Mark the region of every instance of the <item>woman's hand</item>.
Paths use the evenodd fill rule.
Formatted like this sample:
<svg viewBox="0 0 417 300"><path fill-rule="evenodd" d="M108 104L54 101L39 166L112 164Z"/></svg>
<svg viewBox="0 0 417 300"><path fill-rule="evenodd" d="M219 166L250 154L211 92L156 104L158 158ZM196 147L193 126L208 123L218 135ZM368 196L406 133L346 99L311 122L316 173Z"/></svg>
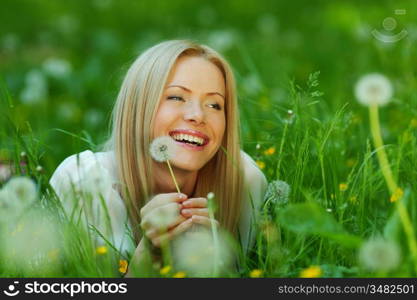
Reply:
<svg viewBox="0 0 417 300"><path fill-rule="evenodd" d="M185 194L173 193L166 193L164 194L159 194L154 197L141 209L140 213L142 221L141 226L146 237L151 241L154 246L159 247L163 241L170 240L175 236L185 231L191 227L193 219L184 217L179 213L182 207L181 203L188 198Z"/></svg>
<svg viewBox="0 0 417 300"><path fill-rule="evenodd" d="M207 207L207 199L202 197L198 198L191 198L182 202L181 215L187 218L191 218L193 223L198 224L204 225L210 227L212 219L217 227L219 225L218 221L210 218L209 215L209 211Z"/></svg>
<svg viewBox="0 0 417 300"><path fill-rule="evenodd" d="M213 221L216 226L219 225L218 221L209 218L209 212L207 206L207 199L202 197L198 198L190 198L189 200L185 194L171 193L165 194L158 194L147 203L140 211L142 221L141 226L146 237L151 241L154 246L159 247L163 241L170 240L189 229L194 224L199 224L211 227Z"/></svg>

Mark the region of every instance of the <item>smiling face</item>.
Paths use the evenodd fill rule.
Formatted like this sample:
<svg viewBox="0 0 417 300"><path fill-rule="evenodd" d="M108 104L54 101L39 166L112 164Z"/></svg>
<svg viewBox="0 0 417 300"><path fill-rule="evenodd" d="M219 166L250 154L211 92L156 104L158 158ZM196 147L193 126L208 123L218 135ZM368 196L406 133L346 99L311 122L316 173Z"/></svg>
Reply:
<svg viewBox="0 0 417 300"><path fill-rule="evenodd" d="M225 82L223 74L218 67L211 62L201 57L193 56L183 56L177 60L168 78L154 121L153 139L160 136L170 136L176 141L177 149L175 157L171 160L173 167L189 171L198 171L216 154L222 142L226 126L225 111Z"/></svg>

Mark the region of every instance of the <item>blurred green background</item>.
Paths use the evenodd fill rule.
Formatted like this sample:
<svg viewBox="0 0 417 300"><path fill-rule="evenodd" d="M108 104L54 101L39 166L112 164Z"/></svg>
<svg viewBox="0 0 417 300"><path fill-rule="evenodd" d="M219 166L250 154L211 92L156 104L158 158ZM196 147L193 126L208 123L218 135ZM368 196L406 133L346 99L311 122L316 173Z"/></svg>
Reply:
<svg viewBox="0 0 417 300"><path fill-rule="evenodd" d="M357 104L353 96L353 85L360 76L369 72L381 72L391 79L396 89L395 98L403 100L402 105L385 111L382 118L390 121L385 137L389 140L395 138L417 113L416 75L417 1L249 1L245 0L200 2L184 0L170 1L116 1L108 0L78 1L2 0L0 14L0 74L14 101L14 106L11 110L3 99L0 108L2 116L8 115L18 126L21 134L28 134L32 130L42 154L42 164L50 173L64 157L89 147L87 143L55 129L58 128L79 135L85 130L96 145L106 138L111 110L123 77L130 64L146 48L166 39L188 38L207 44L221 52L232 64L238 81L244 148L253 153L256 143L266 145L280 136L287 110L294 108L294 98L290 91L298 85L304 89L310 73L320 71L319 86L311 99L300 100L312 113L312 117L323 121L332 117L347 102L349 111L345 118L345 126L355 125L342 146L348 153L362 134L367 137L366 111ZM10 131L4 130L0 133L3 160L10 159L15 140L10 135ZM385 43L378 40L370 33L374 28L387 35L394 35L405 29L409 35L395 43ZM390 31L384 29L383 22L389 16L396 20L396 27ZM395 15L395 9L405 9L404 15Z"/></svg>
<svg viewBox="0 0 417 300"><path fill-rule="evenodd" d="M59 163L66 157L89 148L95 150L106 139L112 108L122 80L129 66L142 51L164 40L184 38L207 44L222 53L231 63L237 79L242 127L243 147L257 162L270 181L278 179L288 182L291 188L287 218L273 214L257 224L261 229L257 237L256 255L251 255L243 275L252 269L265 270L265 276L299 276L306 267L319 264L324 277L357 276L417 276L417 257L412 258L378 163L372 143L368 119L368 109L357 102L353 92L357 80L368 73L378 72L390 79L394 89L394 97L388 105L380 109L381 130L394 177L404 191L411 227L417 228L417 151L417 23L417 1L262 1L156 1L96 0L92 1L0 0L0 167L15 164L16 173L27 173L42 187ZM402 262L390 273L368 273L357 262L358 241L383 232L386 238L395 240L401 248ZM383 243L368 253L370 261L376 260L383 267L392 255L376 255L388 247ZM94 264L89 270L80 270L71 265L61 274L97 276ZM339 235L333 231L342 226L353 236ZM274 213L282 212L286 203L275 203ZM329 232L320 232L326 219ZM0 178L0 184L8 178L9 174ZM320 203L320 211L310 203ZM78 265L78 257L74 256L74 266ZM275 234L276 240L270 238L270 232ZM383 42L391 37L395 42ZM30 152L21 157L21 151Z"/></svg>

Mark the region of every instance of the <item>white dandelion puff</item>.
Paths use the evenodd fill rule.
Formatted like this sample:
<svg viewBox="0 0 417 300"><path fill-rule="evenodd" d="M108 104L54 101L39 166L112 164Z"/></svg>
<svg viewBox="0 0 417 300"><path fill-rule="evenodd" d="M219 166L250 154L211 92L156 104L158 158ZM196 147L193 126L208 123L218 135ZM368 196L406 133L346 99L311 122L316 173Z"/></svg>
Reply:
<svg viewBox="0 0 417 300"><path fill-rule="evenodd" d="M185 234L181 235L173 241L173 253L172 251L176 269L184 271L191 276L201 277L212 276L216 269L220 272L227 270L233 261L233 253L226 235L221 232L220 231L218 236L219 242L214 244L213 232L201 226L194 231L187 231ZM216 250L215 244L218 245Z"/></svg>
<svg viewBox="0 0 417 300"><path fill-rule="evenodd" d="M37 199L37 188L35 182L27 177L19 176L13 178L7 182L3 189L11 198L15 198L19 200L22 204L27 205L31 203Z"/></svg>
<svg viewBox="0 0 417 300"><path fill-rule="evenodd" d="M401 256L399 247L394 241L387 240L382 237L373 237L364 243L361 248L359 252L359 260L362 266L367 269L371 271L378 271L387 272L396 268L397 268L401 260Z"/></svg>
<svg viewBox="0 0 417 300"><path fill-rule="evenodd" d="M150 146L150 153L154 160L161 162L166 162L177 191L179 193L181 193L180 189L177 182L169 161L175 156L176 152L176 145L174 141L171 137L167 136L160 136L162 137L155 138L152 142Z"/></svg>
<svg viewBox="0 0 417 300"><path fill-rule="evenodd" d="M209 192L207 195L207 200L213 200L215 196L216 195L212 192Z"/></svg>
<svg viewBox="0 0 417 300"><path fill-rule="evenodd" d="M268 200L274 204L281 205L285 205L288 203L290 192L291 194L291 188L288 183L284 182L285 181L276 180L268 184L267 190L265 194L265 200L268 201Z"/></svg>
<svg viewBox="0 0 417 300"><path fill-rule="evenodd" d="M41 71L35 69L30 71L26 74L25 81L25 85L24 89L20 92L20 98L23 103L29 104L33 104L38 103L47 98L48 92L48 83L45 77Z"/></svg>
<svg viewBox="0 0 417 300"><path fill-rule="evenodd" d="M167 136L160 136L162 137L155 138L152 142L150 146L150 153L154 160L158 161L159 162L164 162L169 160L173 158L175 154L175 150L176 146L174 141L171 137Z"/></svg>
<svg viewBox="0 0 417 300"><path fill-rule="evenodd" d="M380 105L381 106L385 105L390 101L393 94L393 89L391 83L388 78L381 74L376 73L372 73L364 76L359 79L355 86L355 96L361 104L368 106L374 104Z"/></svg>
<svg viewBox="0 0 417 300"><path fill-rule="evenodd" d="M45 72L52 77L59 79L65 78L66 77L71 73L72 69L71 63L66 60L52 57L47 59L43 62L43 63L42 67Z"/></svg>
<svg viewBox="0 0 417 300"><path fill-rule="evenodd" d="M48 269L57 267L57 263L51 264L49 255L52 251L60 248L60 239L58 233L57 223L51 221L49 216L41 212L32 212L15 223L10 223L4 227L8 230L3 231L2 240L7 241L2 246L2 261L25 273L29 273L35 270L44 272Z"/></svg>

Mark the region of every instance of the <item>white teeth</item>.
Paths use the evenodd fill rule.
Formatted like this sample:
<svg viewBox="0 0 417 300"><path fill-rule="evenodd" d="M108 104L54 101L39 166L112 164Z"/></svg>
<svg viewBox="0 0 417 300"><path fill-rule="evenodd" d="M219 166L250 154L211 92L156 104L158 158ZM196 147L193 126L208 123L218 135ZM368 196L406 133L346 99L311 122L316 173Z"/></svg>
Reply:
<svg viewBox="0 0 417 300"><path fill-rule="evenodd" d="M185 134L177 134L173 135L173 137L174 139L179 141L184 140L186 140L190 142L194 142L200 145L202 145L204 143L204 139L199 137L194 136Z"/></svg>

